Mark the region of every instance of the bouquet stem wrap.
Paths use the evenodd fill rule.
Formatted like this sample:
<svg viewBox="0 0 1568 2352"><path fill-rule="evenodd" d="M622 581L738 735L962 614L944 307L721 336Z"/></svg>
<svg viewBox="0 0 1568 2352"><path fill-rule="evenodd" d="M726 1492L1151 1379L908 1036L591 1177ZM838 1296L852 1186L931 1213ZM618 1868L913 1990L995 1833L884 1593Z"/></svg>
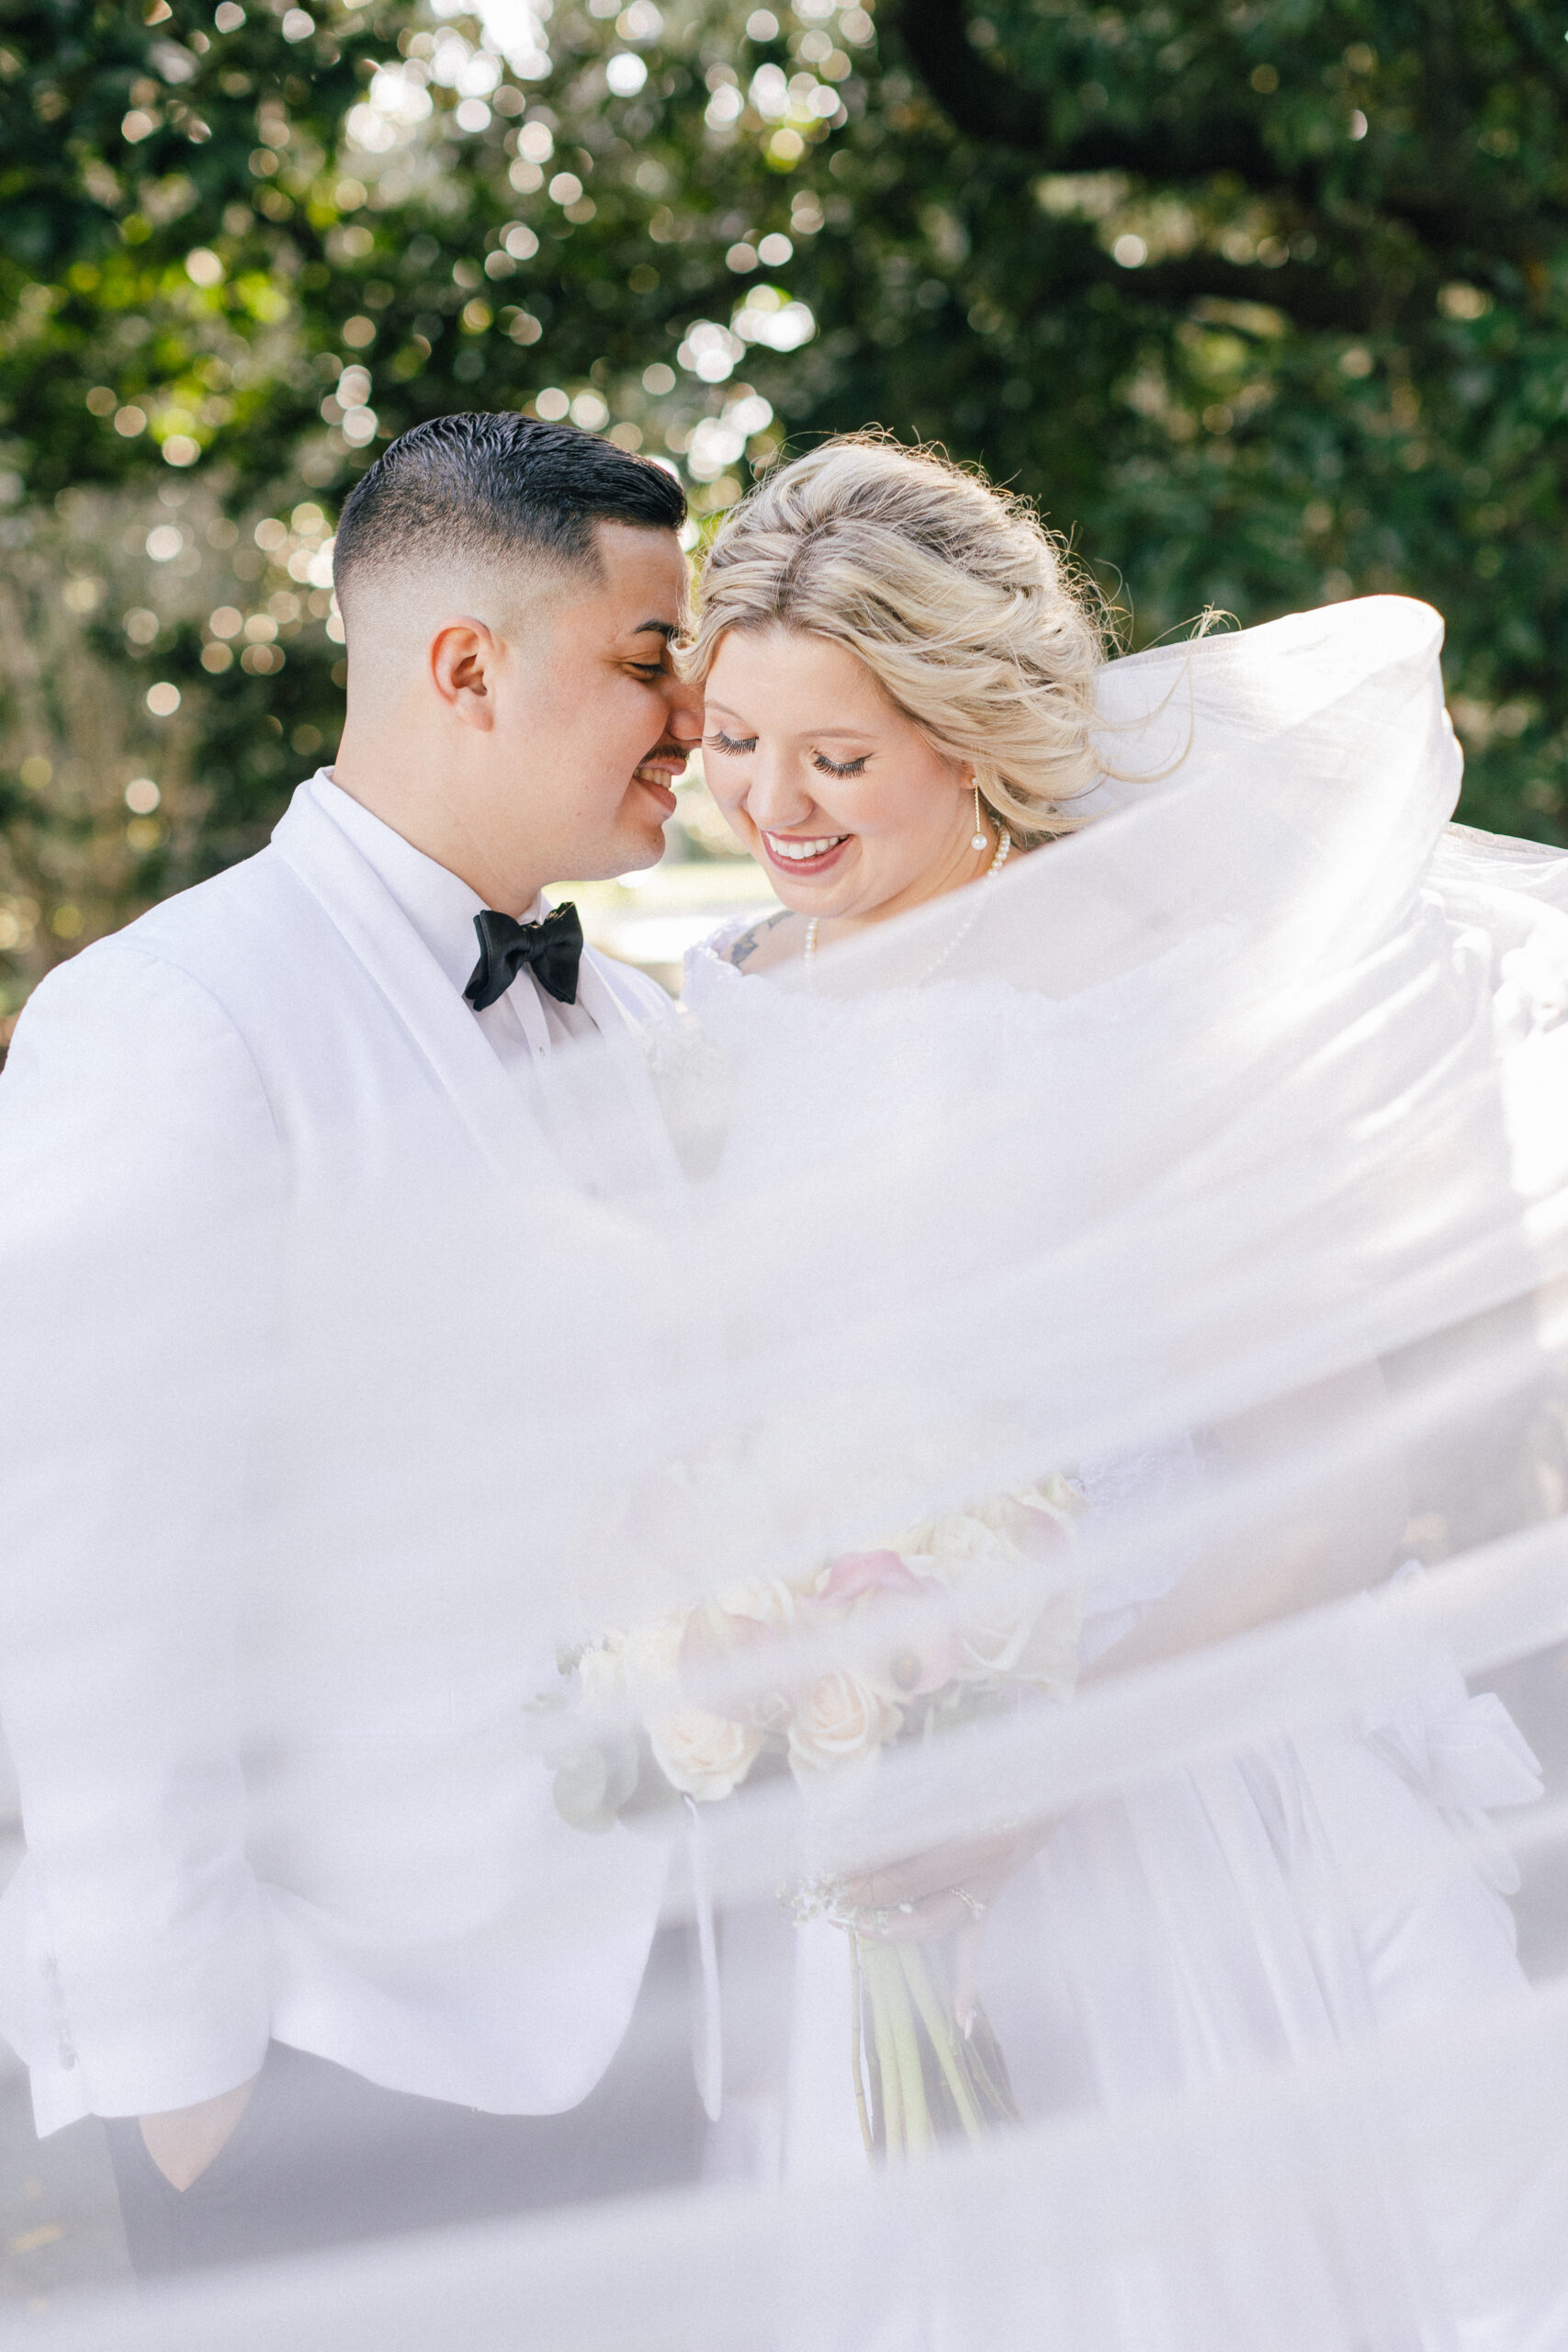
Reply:
<svg viewBox="0 0 1568 2352"><path fill-rule="evenodd" d="M1017 2115L999 2048L977 2004L960 2026L938 1946L917 1943L886 1943L868 1939L851 1928L852 2031L855 2096L867 2153L895 2163L931 2153L939 2140L962 2136L973 2143Z"/></svg>

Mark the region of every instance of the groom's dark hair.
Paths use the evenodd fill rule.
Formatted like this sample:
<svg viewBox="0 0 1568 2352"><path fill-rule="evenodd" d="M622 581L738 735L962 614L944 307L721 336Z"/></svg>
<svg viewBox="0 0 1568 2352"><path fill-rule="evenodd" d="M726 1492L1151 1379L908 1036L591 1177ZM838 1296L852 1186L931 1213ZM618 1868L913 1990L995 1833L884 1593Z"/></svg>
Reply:
<svg viewBox="0 0 1568 2352"><path fill-rule="evenodd" d="M604 521L674 531L685 518L685 502L678 483L662 468L589 432L507 412L462 413L428 420L396 439L360 479L344 506L333 548L333 575L340 604L347 604L355 579L427 563L535 556L547 564L594 567L594 526Z"/></svg>

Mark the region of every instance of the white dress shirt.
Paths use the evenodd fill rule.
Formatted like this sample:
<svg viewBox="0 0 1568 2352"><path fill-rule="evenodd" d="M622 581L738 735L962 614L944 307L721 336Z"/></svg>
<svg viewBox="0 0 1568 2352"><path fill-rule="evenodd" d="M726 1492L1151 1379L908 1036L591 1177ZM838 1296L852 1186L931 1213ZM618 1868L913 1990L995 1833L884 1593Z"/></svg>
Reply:
<svg viewBox="0 0 1568 2352"><path fill-rule="evenodd" d="M328 769L321 769L310 782L306 789L375 870L459 996L474 967L478 949L474 921L485 903L466 882L412 844L338 786ZM500 999L473 1016L504 1065L513 1069L548 1053L551 1046L597 1031L597 1024L585 1003L565 1004L541 987L531 970L524 970ZM522 916L525 922L537 922L549 910L541 893Z"/></svg>

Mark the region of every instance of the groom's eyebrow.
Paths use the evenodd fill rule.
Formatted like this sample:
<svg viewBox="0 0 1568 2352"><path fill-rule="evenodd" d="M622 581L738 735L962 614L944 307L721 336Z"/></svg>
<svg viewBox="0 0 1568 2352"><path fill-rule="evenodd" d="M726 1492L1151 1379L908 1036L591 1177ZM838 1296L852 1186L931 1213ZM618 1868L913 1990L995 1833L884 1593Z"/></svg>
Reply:
<svg viewBox="0 0 1568 2352"><path fill-rule="evenodd" d="M660 618L646 619L627 633L633 636L649 633L660 635L667 642L672 642L682 634L678 624Z"/></svg>

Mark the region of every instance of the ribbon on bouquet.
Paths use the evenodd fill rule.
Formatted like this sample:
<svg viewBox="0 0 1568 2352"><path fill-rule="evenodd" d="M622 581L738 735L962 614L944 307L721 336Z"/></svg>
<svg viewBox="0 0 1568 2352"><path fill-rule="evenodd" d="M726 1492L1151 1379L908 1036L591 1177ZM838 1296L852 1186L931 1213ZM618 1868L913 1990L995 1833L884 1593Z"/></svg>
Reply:
<svg viewBox="0 0 1568 2352"><path fill-rule="evenodd" d="M705 1837L697 1803L688 1794L683 1799L689 1827L689 1851L700 1974L701 1998L694 2018L694 2067L698 2092L708 2120L718 2122L723 2098L723 2044L715 1913Z"/></svg>

